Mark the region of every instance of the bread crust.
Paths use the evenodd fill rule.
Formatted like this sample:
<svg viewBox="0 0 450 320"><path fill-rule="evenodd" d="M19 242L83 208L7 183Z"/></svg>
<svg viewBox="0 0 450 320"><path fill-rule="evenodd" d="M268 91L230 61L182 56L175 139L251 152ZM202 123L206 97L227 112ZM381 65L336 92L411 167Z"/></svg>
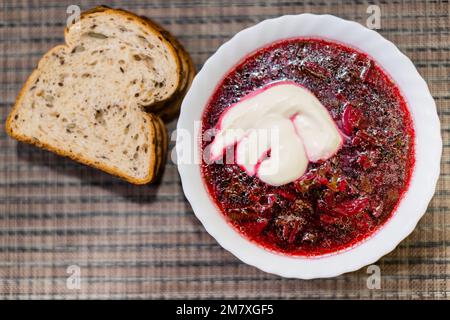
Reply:
<svg viewBox="0 0 450 320"><path fill-rule="evenodd" d="M164 167L168 145L167 132L164 124L160 118L152 113L152 116L154 121L152 122L155 128L156 132L156 137L157 143L156 152L158 156L156 166L155 173L153 181L154 181L160 178Z"/></svg>
<svg viewBox="0 0 450 320"><path fill-rule="evenodd" d="M41 62L46 58L59 49L63 48L67 48L67 44L63 44L55 46L51 49L39 60L37 68L32 72L21 89L17 97L13 107L7 118L5 126L6 133L13 138L21 142L27 143L47 150L89 166L93 167L137 185L147 184L155 179L159 170L157 167L157 160L162 161L162 155L160 151L157 155L156 136L157 134L155 126L160 124L151 115L143 111L143 115L149 123L150 133L149 138L150 144L149 148L150 160L149 172L147 176L141 179L129 175L121 171L117 168L112 167L95 160L84 157L82 154L78 154L52 146L37 139L28 137L15 132L11 124L24 97L25 92L27 92L39 73ZM133 19L149 31L155 34L160 35L172 52L174 56L179 57L176 50L171 43L163 36L159 30L155 28L146 20L130 12L120 9L112 9L104 6L100 6L85 12L81 14L81 19L90 14L103 12L106 13L110 12L116 14L120 14ZM181 74L181 66L178 58L178 81L180 84ZM173 94L164 101L170 100L177 91L176 89ZM69 29L66 27L64 31L65 38ZM167 142L167 136L161 138Z"/></svg>

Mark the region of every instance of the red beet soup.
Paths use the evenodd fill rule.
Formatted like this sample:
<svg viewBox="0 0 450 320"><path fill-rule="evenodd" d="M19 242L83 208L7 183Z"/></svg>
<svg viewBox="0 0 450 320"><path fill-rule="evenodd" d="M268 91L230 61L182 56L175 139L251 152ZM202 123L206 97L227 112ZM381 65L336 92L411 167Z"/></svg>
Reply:
<svg viewBox="0 0 450 320"><path fill-rule="evenodd" d="M306 173L296 181L277 187L264 183L256 176L247 175L237 164L211 163L203 161L201 167L203 179L211 197L231 225L249 240L269 250L288 255L303 256L316 256L334 252L351 247L374 233L391 217L408 186L414 164L414 132L411 118L406 103L397 87L371 57L344 45L317 39L288 39L258 50L247 57L230 71L219 84L207 105L202 118L202 132L215 128L222 113L244 96L275 81L288 80L299 84L310 90L326 108L344 137L344 142L338 153L327 160L309 164ZM211 138L201 141L202 151L211 143Z"/></svg>

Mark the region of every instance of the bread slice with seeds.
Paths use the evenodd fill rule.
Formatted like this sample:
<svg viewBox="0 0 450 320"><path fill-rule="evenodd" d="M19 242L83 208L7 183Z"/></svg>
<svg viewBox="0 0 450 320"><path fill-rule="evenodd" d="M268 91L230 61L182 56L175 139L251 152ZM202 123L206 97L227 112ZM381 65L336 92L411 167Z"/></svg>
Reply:
<svg viewBox="0 0 450 320"><path fill-rule="evenodd" d="M55 47L44 55L37 68L30 76L21 91L6 123L6 132L18 140L33 144L118 176L137 185L153 181L162 165L162 159L167 142L167 134L156 116L146 113L143 109L151 110L153 106L162 106L180 90L182 69L177 50L149 21L126 11L100 7L82 14L80 21L65 29L66 44Z"/></svg>

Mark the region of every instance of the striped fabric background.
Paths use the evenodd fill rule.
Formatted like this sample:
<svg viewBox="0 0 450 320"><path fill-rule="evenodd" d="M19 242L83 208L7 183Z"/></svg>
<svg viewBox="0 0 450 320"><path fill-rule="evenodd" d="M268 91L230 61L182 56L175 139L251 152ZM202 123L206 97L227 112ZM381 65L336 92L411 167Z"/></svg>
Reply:
<svg viewBox="0 0 450 320"><path fill-rule="evenodd" d="M382 275L381 290L368 290L366 284L367 268L335 278L307 281L285 279L264 273L239 261L219 246L205 231L194 215L181 190L176 166L169 161L160 185L133 186L95 170L10 139L4 132L4 122L22 84L43 53L62 41L68 4L78 4L83 11L99 4L94 1L0 1L0 12L0 298L7 298L293 298L450 298L450 292L450 89L450 21L448 1L374 1L382 10L380 33L393 42L411 58L427 82L436 101L442 125L444 148L441 176L436 194L426 214L414 232L398 248L378 262ZM329 13L365 24L368 2L359 0L301 1L152 0L142 1L102 1L112 7L122 7L153 18L174 33L191 53L198 68L225 41L238 31L267 18L303 12ZM66 286L67 268L72 265L80 266L81 286L79 290L71 290ZM169 125L170 131L176 126L174 122Z"/></svg>

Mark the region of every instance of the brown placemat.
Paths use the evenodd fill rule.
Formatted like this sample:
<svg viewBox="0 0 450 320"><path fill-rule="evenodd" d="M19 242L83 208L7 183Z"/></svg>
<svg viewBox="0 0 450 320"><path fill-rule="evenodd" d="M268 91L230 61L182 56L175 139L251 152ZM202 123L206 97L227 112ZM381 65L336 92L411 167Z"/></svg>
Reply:
<svg viewBox="0 0 450 320"><path fill-rule="evenodd" d="M160 185L133 186L103 173L11 139L4 132L4 121L22 84L43 53L63 40L62 32L67 16L66 9L73 1L2 1L0 5L0 116L0 298L410 298L450 298L450 222L449 218L450 168L449 140L450 122L450 22L448 1L375 1L381 8L381 34L393 42L410 57L426 80L436 101L441 122L444 147L441 176L436 194L426 214L413 233L395 250L376 263L381 269L381 290L369 290L366 284L367 268L334 278L308 281L285 279L265 273L242 263L218 245L206 232L194 215L182 192L176 166L169 161ZM238 31L264 19L282 15L308 12L332 14L365 24L367 1L279 1L173 0L137 1L103 1L112 7L122 7L153 18L174 33L191 53L198 68L225 41ZM79 266L81 274L81 289L72 290L67 287L67 268L71 265ZM99 4L93 1L81 1L77 4L84 10ZM174 121L169 127L171 132L175 126Z"/></svg>

